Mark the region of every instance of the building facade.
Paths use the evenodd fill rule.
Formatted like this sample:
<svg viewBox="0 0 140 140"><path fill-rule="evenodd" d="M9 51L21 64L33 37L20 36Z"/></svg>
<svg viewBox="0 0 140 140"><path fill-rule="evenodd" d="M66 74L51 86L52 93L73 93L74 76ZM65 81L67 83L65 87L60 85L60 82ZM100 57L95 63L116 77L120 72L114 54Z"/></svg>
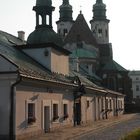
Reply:
<svg viewBox="0 0 140 140"><path fill-rule="evenodd" d="M129 73L129 77L130 77L132 81L132 85L133 97L133 104L137 106L138 105L139 107L140 103L139 105L140 97L140 71L130 71Z"/></svg>
<svg viewBox="0 0 140 140"><path fill-rule="evenodd" d="M105 78L106 78L101 71L101 64L107 64L108 60L102 63L102 59L100 59L100 52L98 40L94 37L85 20L81 11L77 19L74 23L72 16L72 8L70 5L68 0L63 0L63 4L60 7L60 18L57 23L60 36L53 30L52 21L52 13L55 9L52 5L52 0L37 0L36 4L33 8L36 14L36 25L35 30L31 33L26 41L24 41L23 32L19 32L19 37L16 37L7 33L0 31L0 88L1 93L0 96L0 111L1 115L0 120L0 139L5 140L20 140L37 135L48 132L52 130L67 126L75 126L90 122L93 122L97 120L106 119L123 114L124 110L124 99L125 95L117 91L111 89L102 83L103 82L101 74ZM103 5L102 2L97 0L96 4ZM108 48L108 42L105 42ZM111 70L108 75L112 72ZM74 33L75 30L77 34Z"/></svg>
<svg viewBox="0 0 140 140"><path fill-rule="evenodd" d="M89 28L87 23L81 10L80 13L73 24L70 28L69 32L65 35L64 40L64 48L70 51L71 52L70 59L70 68L81 73L81 74L95 83L104 87L115 91L120 92L126 95L125 100L125 104L127 107L127 104L132 104L132 92L131 88L132 86L132 82L128 75L129 71L124 68L113 59L113 56L112 45L109 41L109 24L110 20L108 18L107 20L106 11L106 6L103 2L103 0L96 0L96 2L93 6L93 17L91 21L90 20L91 28L92 29ZM60 17L64 14L60 12ZM61 11L61 7L60 5L60 9ZM58 29L60 29L58 25Z"/></svg>

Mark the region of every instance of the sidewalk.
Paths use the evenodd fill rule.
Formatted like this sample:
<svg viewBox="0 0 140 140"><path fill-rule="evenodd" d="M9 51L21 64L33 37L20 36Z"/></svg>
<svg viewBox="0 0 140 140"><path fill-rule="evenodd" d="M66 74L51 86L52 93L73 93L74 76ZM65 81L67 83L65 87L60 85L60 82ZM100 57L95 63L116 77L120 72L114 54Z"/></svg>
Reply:
<svg viewBox="0 0 140 140"><path fill-rule="evenodd" d="M122 122L127 121L131 119L137 115L135 114L126 114L118 117L114 117L107 120L103 120L97 121L91 124L84 125L75 127L70 127L64 128L50 132L45 134L40 137L34 138L29 140L74 140L78 139L82 136L87 135L87 133L97 133L99 131L111 126Z"/></svg>

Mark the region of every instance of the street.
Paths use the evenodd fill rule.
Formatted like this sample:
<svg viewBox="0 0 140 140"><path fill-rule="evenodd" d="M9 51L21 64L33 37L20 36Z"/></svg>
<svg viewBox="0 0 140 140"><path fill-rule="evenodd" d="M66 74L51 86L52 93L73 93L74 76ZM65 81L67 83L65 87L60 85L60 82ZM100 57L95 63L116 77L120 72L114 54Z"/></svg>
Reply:
<svg viewBox="0 0 140 140"><path fill-rule="evenodd" d="M30 139L28 140L120 140L121 137L128 133L132 131L136 128L140 128L140 114L126 114L119 117L116 117L106 120L97 121L92 124L89 124L85 126L72 127L64 128L60 128L54 131L52 131L43 135L42 136Z"/></svg>
<svg viewBox="0 0 140 140"><path fill-rule="evenodd" d="M120 140L121 137L137 128L140 128L140 114L137 114L136 116L131 119L121 123L114 125L110 127L108 127L95 133L93 131L93 133L91 132L84 136L78 137L80 138L76 138L74 139L85 140Z"/></svg>

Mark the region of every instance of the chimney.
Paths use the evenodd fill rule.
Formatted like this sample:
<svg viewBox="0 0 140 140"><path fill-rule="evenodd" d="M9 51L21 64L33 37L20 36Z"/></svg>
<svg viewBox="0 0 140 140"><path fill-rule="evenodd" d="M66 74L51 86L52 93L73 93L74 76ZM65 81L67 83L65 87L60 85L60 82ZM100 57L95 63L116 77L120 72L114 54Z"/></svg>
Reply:
<svg viewBox="0 0 140 140"><path fill-rule="evenodd" d="M18 38L22 40L23 41L25 41L25 32L23 31L18 31Z"/></svg>

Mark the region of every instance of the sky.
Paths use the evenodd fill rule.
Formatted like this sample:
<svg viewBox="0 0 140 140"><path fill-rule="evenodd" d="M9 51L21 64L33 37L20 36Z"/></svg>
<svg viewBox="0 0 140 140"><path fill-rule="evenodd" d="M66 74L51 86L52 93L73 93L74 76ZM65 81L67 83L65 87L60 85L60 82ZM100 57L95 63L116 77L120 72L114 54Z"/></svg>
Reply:
<svg viewBox="0 0 140 140"><path fill-rule="evenodd" d="M140 54L139 50L140 46L140 12L140 0L103 0L107 7L107 17L110 21L109 25L110 43L112 43L113 51L113 59L125 68L129 70L140 70ZM17 31L25 31L25 37L27 38L30 33L35 29L35 12L31 10L36 3L36 0L0 0L0 30L7 32L16 36L17 36ZM73 6L73 19L75 20L81 9L83 11L82 12L90 28L90 24L89 21L92 19L93 15L92 9L93 5L96 1L97 0L69 0L71 5ZM53 28L56 32L57 27L55 23L59 18L59 7L62 3L62 0L52 0L52 4L55 8L55 11L53 13Z"/></svg>

